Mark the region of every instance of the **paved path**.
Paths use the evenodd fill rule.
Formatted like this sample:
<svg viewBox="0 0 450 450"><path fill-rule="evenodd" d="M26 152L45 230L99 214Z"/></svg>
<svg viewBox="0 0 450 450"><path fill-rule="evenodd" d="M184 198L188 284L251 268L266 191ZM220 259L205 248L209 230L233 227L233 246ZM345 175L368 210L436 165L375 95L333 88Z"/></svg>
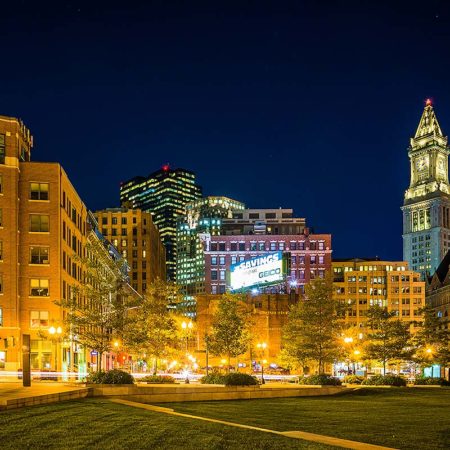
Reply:
<svg viewBox="0 0 450 450"><path fill-rule="evenodd" d="M0 400L27 398L37 396L60 393L85 389L85 387L81 386L52 382L35 382L29 387L23 387L22 383L0 383Z"/></svg>
<svg viewBox="0 0 450 450"><path fill-rule="evenodd" d="M320 443L343 448L357 450L396 450L391 448L370 444L327 436L311 433L299 431L288 431L284 432L247 425L231 422L215 419L176 412L170 408L161 407L119 399L113 399L110 401L125 405L176 416L205 421L230 426L264 432L307 441Z"/></svg>

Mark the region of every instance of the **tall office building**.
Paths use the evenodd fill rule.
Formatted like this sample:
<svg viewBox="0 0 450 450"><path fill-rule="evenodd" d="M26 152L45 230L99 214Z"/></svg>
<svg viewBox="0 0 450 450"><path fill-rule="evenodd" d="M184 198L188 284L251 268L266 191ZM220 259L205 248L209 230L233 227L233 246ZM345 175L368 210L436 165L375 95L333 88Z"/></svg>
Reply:
<svg viewBox="0 0 450 450"><path fill-rule="evenodd" d="M412 270L420 272L423 278L428 274L434 273L450 247L450 187L448 177L448 162L449 148L447 144L447 140L440 127L430 100L427 101L415 135L411 140L408 152L411 175L409 188L405 192L403 211L403 259L407 261Z"/></svg>
<svg viewBox="0 0 450 450"><path fill-rule="evenodd" d="M244 211L245 205L242 203L226 197L210 196L195 201L186 205L184 216L179 218L177 226L177 274L176 279L177 283L181 288L184 295L189 296L205 293L205 263L203 251L203 237L206 235L221 235L223 219L231 219L234 212Z"/></svg>
<svg viewBox="0 0 450 450"><path fill-rule="evenodd" d="M152 212L153 222L157 225L166 250L167 277L172 280L176 280L176 259L177 255L176 242L176 230L178 217L183 215L186 204L202 197L202 189L196 182L196 175L192 172L181 168L173 169L166 165L159 170L146 177L138 176L122 184L120 188L120 200L122 206Z"/></svg>
<svg viewBox="0 0 450 450"><path fill-rule="evenodd" d="M161 241L159 231L153 222L151 213L142 211L123 208L112 208L94 212L103 236L108 239L127 261L130 269L130 282L133 288L140 294L145 293L148 284L159 278L166 280L165 249Z"/></svg>

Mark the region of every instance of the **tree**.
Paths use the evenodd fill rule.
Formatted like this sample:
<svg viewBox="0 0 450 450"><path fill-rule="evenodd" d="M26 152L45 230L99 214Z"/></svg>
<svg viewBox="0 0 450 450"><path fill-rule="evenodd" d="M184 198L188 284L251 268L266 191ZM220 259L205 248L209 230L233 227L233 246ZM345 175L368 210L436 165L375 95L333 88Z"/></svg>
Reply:
<svg viewBox="0 0 450 450"><path fill-rule="evenodd" d="M80 263L84 270L84 281L78 285L69 286L67 299L63 299L55 303L67 310L65 325L70 334L72 342L80 344L86 349L95 350L98 354L98 364L97 369L101 371L102 355L112 350L114 333L119 336L126 325L127 317L127 310L135 299L131 294L131 290L127 291L128 284L123 269L123 260L116 261L111 258L101 242L94 239L85 246L85 256L81 257L74 255L73 259Z"/></svg>
<svg viewBox="0 0 450 450"><path fill-rule="evenodd" d="M442 324L440 319L431 305L425 305L420 311L423 319L421 328L416 333L413 340L415 351L414 360L418 362L423 366L432 366L435 364L439 364L445 367L450 363L450 358L449 339L450 335L448 329L442 328Z"/></svg>
<svg viewBox="0 0 450 450"><path fill-rule="evenodd" d="M168 356L171 350L176 346L177 340L177 324L173 315L168 309L168 305L175 302L179 296L178 289L173 283L168 283L158 279L153 283L148 285L146 293L143 297L139 305L131 310L129 316L129 320L125 329L123 339L125 347L133 353L144 354L154 358L155 362L153 369L155 375L157 372L158 360Z"/></svg>
<svg viewBox="0 0 450 450"><path fill-rule="evenodd" d="M239 295L226 293L222 295L218 303L218 307L213 316L212 331L208 339L209 351L216 356L227 355L228 361L228 372L231 359L231 357L237 357L247 351L249 339L248 316L243 296Z"/></svg>
<svg viewBox="0 0 450 450"><path fill-rule="evenodd" d="M409 323L404 323L398 319L395 312L388 312L387 308L375 305L368 308L368 325L371 331L368 335L368 340L366 348L366 352L367 358L377 360L383 364L383 373L386 374L386 366L390 360L397 359L408 359L411 355L411 351L409 327Z"/></svg>
<svg viewBox="0 0 450 450"><path fill-rule="evenodd" d="M333 298L333 286L331 277L327 276L326 278L319 278L312 280L305 288L305 299L292 306L290 310L287 323L283 330L283 340L284 354L292 359L303 367L310 362L316 362L318 374L324 373L326 364L331 363L339 356L341 349L339 335L341 328L337 302Z"/></svg>

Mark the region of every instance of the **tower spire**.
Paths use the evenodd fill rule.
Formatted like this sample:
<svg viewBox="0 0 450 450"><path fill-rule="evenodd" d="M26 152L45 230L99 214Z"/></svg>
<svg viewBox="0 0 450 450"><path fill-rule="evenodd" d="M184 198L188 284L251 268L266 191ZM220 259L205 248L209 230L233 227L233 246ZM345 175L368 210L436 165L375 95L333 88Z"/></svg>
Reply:
<svg viewBox="0 0 450 450"><path fill-rule="evenodd" d="M429 135L432 136L437 136L444 137L433 108L431 99L427 99L425 103L425 107L417 129L414 139L421 138Z"/></svg>

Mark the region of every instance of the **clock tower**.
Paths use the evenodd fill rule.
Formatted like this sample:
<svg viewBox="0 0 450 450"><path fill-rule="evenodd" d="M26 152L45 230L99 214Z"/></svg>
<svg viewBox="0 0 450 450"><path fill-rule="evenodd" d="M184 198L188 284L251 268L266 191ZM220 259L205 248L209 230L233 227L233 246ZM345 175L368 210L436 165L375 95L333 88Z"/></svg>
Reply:
<svg viewBox="0 0 450 450"><path fill-rule="evenodd" d="M426 104L415 135L410 141L408 152L411 175L409 188L405 192L403 211L403 259L408 262L412 269L425 275L434 273L450 247L450 186L448 178L448 157L450 150L447 144L447 138L443 134L435 114L431 101L427 99Z"/></svg>

